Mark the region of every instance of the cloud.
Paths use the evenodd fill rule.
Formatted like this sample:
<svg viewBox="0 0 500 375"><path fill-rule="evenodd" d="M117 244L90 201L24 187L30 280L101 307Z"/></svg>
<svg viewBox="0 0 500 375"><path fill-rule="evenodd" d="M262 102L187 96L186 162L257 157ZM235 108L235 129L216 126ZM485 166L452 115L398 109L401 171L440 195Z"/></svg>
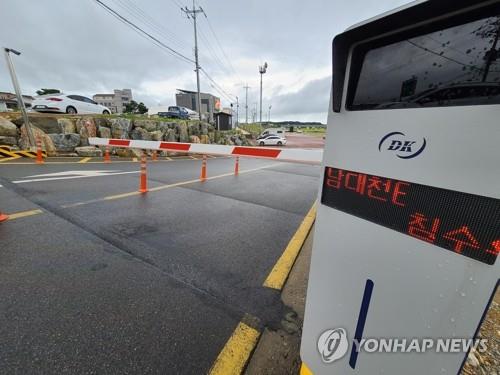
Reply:
<svg viewBox="0 0 500 375"><path fill-rule="evenodd" d="M200 65L232 97L239 96L240 109L244 109L245 84L249 84L249 108L259 101L259 79L258 66L267 61L270 67L264 78L264 109L271 105L273 119L303 119L325 121L328 105L331 65L331 41L336 34L353 24L402 4L405 0L358 1L354 4L348 0L316 0L306 4L301 0L286 0L220 1L196 0L205 10L209 18L199 17ZM196 89L196 82L193 64L181 61L130 29L91 0L52 0L36 1L0 0L0 45L20 50L23 55L13 57L23 93L32 94L39 88L46 87L91 96L96 93L109 92L116 88L131 88L135 98L149 105L170 104L175 101L175 88ZM176 5L185 1L143 0L101 0L105 3L165 43L189 57L193 58L193 26ZM12 91L12 85L5 65L0 60L0 91ZM202 75L200 87L221 97L223 106L229 106L230 101Z"/></svg>

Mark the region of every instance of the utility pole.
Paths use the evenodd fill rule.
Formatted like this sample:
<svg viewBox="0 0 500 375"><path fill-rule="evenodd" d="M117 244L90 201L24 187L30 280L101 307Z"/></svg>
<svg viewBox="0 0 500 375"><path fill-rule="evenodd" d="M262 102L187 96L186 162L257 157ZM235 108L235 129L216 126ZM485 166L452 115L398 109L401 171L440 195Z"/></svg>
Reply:
<svg viewBox="0 0 500 375"><path fill-rule="evenodd" d="M263 66L259 66L260 80L260 122L262 125L262 86L263 74L265 74L267 70L268 65L266 61Z"/></svg>
<svg viewBox="0 0 500 375"><path fill-rule="evenodd" d="M10 55L11 52L18 56L21 54L21 53L13 49L8 48L4 48L5 57L7 62L7 64L16 95L17 99L17 103L21 110L25 126L25 128L29 144L29 147L35 147L35 141L29 121L21 91Z"/></svg>
<svg viewBox="0 0 500 375"><path fill-rule="evenodd" d="M236 98L236 125L239 125L239 99L237 95Z"/></svg>
<svg viewBox="0 0 500 375"><path fill-rule="evenodd" d="M196 10L195 0L193 0L193 8L189 9L187 6L180 9L185 12L187 17L193 19L194 31L194 37L195 45L194 49L195 57L195 68L197 83L197 104L200 121L202 120L201 98L200 95L200 79L199 74L200 68L198 54L197 28L197 14L202 13L206 16L204 10L200 7Z"/></svg>
<svg viewBox="0 0 500 375"><path fill-rule="evenodd" d="M245 110L246 120L246 124L248 124L248 89L250 88L247 83L246 87L245 85L244 87L246 92L245 97Z"/></svg>
<svg viewBox="0 0 500 375"><path fill-rule="evenodd" d="M271 112L272 105L269 105L268 110L268 124L270 124Z"/></svg>

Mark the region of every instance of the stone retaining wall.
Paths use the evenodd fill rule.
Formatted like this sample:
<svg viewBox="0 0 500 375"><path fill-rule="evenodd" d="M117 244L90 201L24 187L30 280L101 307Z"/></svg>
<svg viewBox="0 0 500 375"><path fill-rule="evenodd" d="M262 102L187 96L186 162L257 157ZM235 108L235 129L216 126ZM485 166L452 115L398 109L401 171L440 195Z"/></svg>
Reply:
<svg viewBox="0 0 500 375"><path fill-rule="evenodd" d="M94 156L100 156L102 151L95 147L89 146L88 137L95 137L176 142L229 144L244 145L250 144L247 138L235 132L217 132L212 125L200 121L171 120L155 118L130 118L114 116L86 115L29 114L34 135L41 137L43 147L49 156L65 155ZM0 145L8 145L15 149L27 149L28 141L23 119L20 113L8 113L0 113ZM122 156L133 156L133 150L115 149L111 153Z"/></svg>

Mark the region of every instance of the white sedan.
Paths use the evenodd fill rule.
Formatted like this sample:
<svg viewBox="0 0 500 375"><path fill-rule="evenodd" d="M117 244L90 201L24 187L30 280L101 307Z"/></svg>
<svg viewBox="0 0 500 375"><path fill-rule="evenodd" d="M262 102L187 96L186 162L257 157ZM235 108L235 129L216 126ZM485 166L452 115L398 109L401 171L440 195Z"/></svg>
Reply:
<svg viewBox="0 0 500 375"><path fill-rule="evenodd" d="M106 107L98 104L91 99L83 96L77 95L53 94L51 95L46 95L38 97L32 102L32 110L39 112L53 112L73 114L109 114L112 112Z"/></svg>
<svg viewBox="0 0 500 375"><path fill-rule="evenodd" d="M287 140L286 139L286 138L278 136L279 135L273 135L269 136L265 137L267 138L262 138L258 140L260 146L271 145L279 145L277 146L286 145Z"/></svg>

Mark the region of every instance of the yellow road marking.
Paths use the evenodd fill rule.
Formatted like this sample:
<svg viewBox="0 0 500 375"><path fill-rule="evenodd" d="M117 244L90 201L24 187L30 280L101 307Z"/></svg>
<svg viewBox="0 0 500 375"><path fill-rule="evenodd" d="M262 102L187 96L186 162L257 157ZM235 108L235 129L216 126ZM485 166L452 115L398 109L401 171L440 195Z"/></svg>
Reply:
<svg viewBox="0 0 500 375"><path fill-rule="evenodd" d="M137 191L133 191L135 192L132 192L120 194L105 197L101 200L112 200L124 198L131 196L143 194Z"/></svg>
<svg viewBox="0 0 500 375"><path fill-rule="evenodd" d="M20 156L11 156L13 157L9 157L0 159L0 163L7 161L17 159L22 157ZM28 163L31 164L33 163Z"/></svg>
<svg viewBox="0 0 500 375"><path fill-rule="evenodd" d="M8 213L9 219L7 220L12 220L21 218L35 215L43 213L43 211L39 209L34 209L36 210L23 211L15 213L9 214Z"/></svg>
<svg viewBox="0 0 500 375"><path fill-rule="evenodd" d="M306 364L302 362L300 370L300 375L313 375L312 371L308 368Z"/></svg>
<svg viewBox="0 0 500 375"><path fill-rule="evenodd" d="M296 258L315 220L316 212L316 204L313 205L288 244L283 253L267 277L263 285L270 288L281 290L295 261Z"/></svg>
<svg viewBox="0 0 500 375"><path fill-rule="evenodd" d="M255 329L242 322L240 322L218 356L209 372L210 375L241 374L246 363L258 340L260 333Z"/></svg>
<svg viewBox="0 0 500 375"><path fill-rule="evenodd" d="M88 157L84 158L77 162L80 163L86 163L91 160L91 157Z"/></svg>
<svg viewBox="0 0 500 375"><path fill-rule="evenodd" d="M87 201L74 203L60 206L63 208L69 208L74 207L105 201L120 199L143 194L137 191L130 192L124 193L108 196ZM191 180L185 181L154 187L149 189L149 192L154 192L171 188L186 185L200 182L200 179L195 179ZM279 163L273 163L273 164L261 167L240 171L239 174L242 174L272 167L281 164ZM225 177L230 176L234 176L233 172L205 178L207 180L211 180Z"/></svg>

